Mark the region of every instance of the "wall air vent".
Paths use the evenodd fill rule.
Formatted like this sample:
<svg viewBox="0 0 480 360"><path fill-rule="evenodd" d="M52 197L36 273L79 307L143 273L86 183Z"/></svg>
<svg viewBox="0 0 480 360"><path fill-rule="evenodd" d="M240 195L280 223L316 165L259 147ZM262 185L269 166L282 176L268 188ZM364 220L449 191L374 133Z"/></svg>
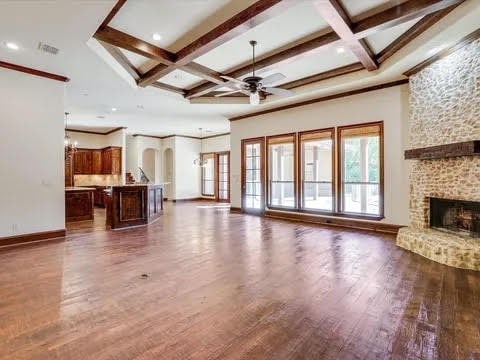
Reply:
<svg viewBox="0 0 480 360"><path fill-rule="evenodd" d="M50 45L40 42L39 42L38 46L38 50L54 55L57 55L59 51L59 49Z"/></svg>

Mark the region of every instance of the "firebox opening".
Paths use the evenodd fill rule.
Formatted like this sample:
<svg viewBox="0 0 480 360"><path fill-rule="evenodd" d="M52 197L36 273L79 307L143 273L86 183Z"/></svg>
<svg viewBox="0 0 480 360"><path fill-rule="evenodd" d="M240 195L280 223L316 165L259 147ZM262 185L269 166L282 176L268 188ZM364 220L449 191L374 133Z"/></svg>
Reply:
<svg viewBox="0 0 480 360"><path fill-rule="evenodd" d="M434 198L430 198L430 227L440 230L454 233L458 235L468 236L477 238L480 237L480 202L457 200Z"/></svg>

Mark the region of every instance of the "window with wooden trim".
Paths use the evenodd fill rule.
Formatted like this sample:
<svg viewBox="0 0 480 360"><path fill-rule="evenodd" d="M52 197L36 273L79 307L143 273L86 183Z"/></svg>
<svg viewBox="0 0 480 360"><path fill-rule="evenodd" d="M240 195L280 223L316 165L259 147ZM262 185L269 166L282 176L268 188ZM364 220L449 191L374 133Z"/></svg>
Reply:
<svg viewBox="0 0 480 360"><path fill-rule="evenodd" d="M269 207L295 208L297 206L295 186L296 178L295 174L296 168L295 134L284 135L268 137L267 140L268 184L268 203Z"/></svg>
<svg viewBox="0 0 480 360"><path fill-rule="evenodd" d="M215 153L205 153L201 155L202 163L205 161L205 163L202 167L202 196L215 196Z"/></svg>
<svg viewBox="0 0 480 360"><path fill-rule="evenodd" d="M376 216L383 216L383 122L357 125L338 128L339 150L340 150L338 167L339 171L339 212L357 214Z"/></svg>
<svg viewBox="0 0 480 360"><path fill-rule="evenodd" d="M302 209L309 210L332 212L334 211L334 128L312 131L299 133L300 151L300 188L301 198L300 205Z"/></svg>

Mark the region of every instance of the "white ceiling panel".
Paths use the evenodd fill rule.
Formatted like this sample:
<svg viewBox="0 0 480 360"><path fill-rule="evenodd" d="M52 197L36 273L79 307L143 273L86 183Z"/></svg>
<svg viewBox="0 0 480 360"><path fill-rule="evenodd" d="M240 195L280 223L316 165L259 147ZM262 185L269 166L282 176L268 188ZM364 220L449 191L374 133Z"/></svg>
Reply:
<svg viewBox="0 0 480 360"><path fill-rule="evenodd" d="M258 73L261 77L265 77L271 74L279 72L285 75L287 78L278 83L285 83L323 72L343 66L358 62L358 59L348 50L346 50L342 53L337 53L336 48L331 47L309 54L307 54L296 62L287 62L274 69ZM278 85L276 82L273 86Z"/></svg>
<svg viewBox="0 0 480 360"><path fill-rule="evenodd" d="M181 88L187 88L203 80L202 78L196 76L186 72L179 70L175 70L160 79L159 78L159 82L164 83Z"/></svg>
<svg viewBox="0 0 480 360"><path fill-rule="evenodd" d="M349 16L353 18L358 16L361 14L374 13L398 5L406 0L341 0L342 5L347 12Z"/></svg>
<svg viewBox="0 0 480 360"><path fill-rule="evenodd" d="M170 51L176 52L203 34L211 30L255 2L255 0L134 0L126 2L109 25L114 28ZM161 40L153 41L153 33L161 34Z"/></svg>
<svg viewBox="0 0 480 360"><path fill-rule="evenodd" d="M261 56L274 50L312 34L317 33L328 28L327 23L323 20L314 7L311 1L298 0L299 4L278 16L263 23L196 59L195 61L205 66L221 72L245 62L251 61L252 53L252 49L249 43L250 40L255 40L259 43L256 48L256 55Z"/></svg>
<svg viewBox="0 0 480 360"><path fill-rule="evenodd" d="M404 33L419 21L421 18L416 19L412 20L403 24L393 27L383 31L378 32L366 38L371 48L376 55L401 35Z"/></svg>

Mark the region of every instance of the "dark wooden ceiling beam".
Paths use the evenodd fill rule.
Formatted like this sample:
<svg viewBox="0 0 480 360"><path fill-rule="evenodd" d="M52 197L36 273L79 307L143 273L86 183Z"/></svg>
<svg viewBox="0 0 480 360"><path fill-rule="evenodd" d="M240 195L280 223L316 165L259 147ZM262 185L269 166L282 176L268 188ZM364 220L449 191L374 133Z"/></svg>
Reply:
<svg viewBox="0 0 480 360"><path fill-rule="evenodd" d="M126 2L128 0L118 0L117 2L109 13L104 20L98 29L106 27L120 10Z"/></svg>
<svg viewBox="0 0 480 360"><path fill-rule="evenodd" d="M167 84L159 82L155 82L150 85L150 86L163 90L175 93L182 95L182 96L186 94L186 90Z"/></svg>
<svg viewBox="0 0 480 360"><path fill-rule="evenodd" d="M132 78L137 81L142 76L138 70L120 50L116 47L105 42L99 41L101 45L117 62L125 71L127 71Z"/></svg>
<svg viewBox="0 0 480 360"><path fill-rule="evenodd" d="M216 84L219 84L223 86L226 82L221 76L222 74L200 64L199 63L191 62L191 63L179 67L179 69L202 78Z"/></svg>
<svg viewBox="0 0 480 360"><path fill-rule="evenodd" d="M171 65L175 63L176 59L176 55L168 51L125 33L107 26L100 29L94 34L94 38L107 43L138 54L145 57L156 60L165 65Z"/></svg>
<svg viewBox="0 0 480 360"><path fill-rule="evenodd" d="M384 62L409 43L440 20L458 6L460 4L457 4L431 14L427 15L420 20L404 33L396 39L384 49L377 54L377 62L380 64Z"/></svg>
<svg viewBox="0 0 480 360"><path fill-rule="evenodd" d="M219 46L250 29L276 16L290 7L298 4L298 0L259 0L247 8L226 21L183 48L177 53L178 61L183 65L192 61L202 55Z"/></svg>
<svg viewBox="0 0 480 360"><path fill-rule="evenodd" d="M69 82L70 80L69 78L64 76L43 71L23 66L7 62L1 61L0 62L0 67L20 72L26 73L32 75L46 78L58 81L65 82Z"/></svg>
<svg viewBox="0 0 480 360"><path fill-rule="evenodd" d="M314 4L316 9L322 17L339 36L347 47L348 47L363 65L366 69L370 71L378 69L378 65L375 60L373 53L366 43L366 42L360 39L357 39L351 29L352 23L348 15L339 2L335 0L315 0Z"/></svg>
<svg viewBox="0 0 480 360"><path fill-rule="evenodd" d="M363 64L359 62L337 68L299 79L286 83L277 86L287 89L291 89L295 88L316 82L355 72L359 71L364 70Z"/></svg>
<svg viewBox="0 0 480 360"><path fill-rule="evenodd" d="M386 10L378 14L375 14L356 23L352 27L353 32L357 38L364 38L381 30L384 30L409 21L447 8L453 5L458 5L466 0L409 0Z"/></svg>
<svg viewBox="0 0 480 360"><path fill-rule="evenodd" d="M144 74L141 77L137 82L138 87L139 86L144 87L148 86L152 84L162 77L170 73L176 69L175 65L169 66L165 65L161 63L155 66Z"/></svg>

